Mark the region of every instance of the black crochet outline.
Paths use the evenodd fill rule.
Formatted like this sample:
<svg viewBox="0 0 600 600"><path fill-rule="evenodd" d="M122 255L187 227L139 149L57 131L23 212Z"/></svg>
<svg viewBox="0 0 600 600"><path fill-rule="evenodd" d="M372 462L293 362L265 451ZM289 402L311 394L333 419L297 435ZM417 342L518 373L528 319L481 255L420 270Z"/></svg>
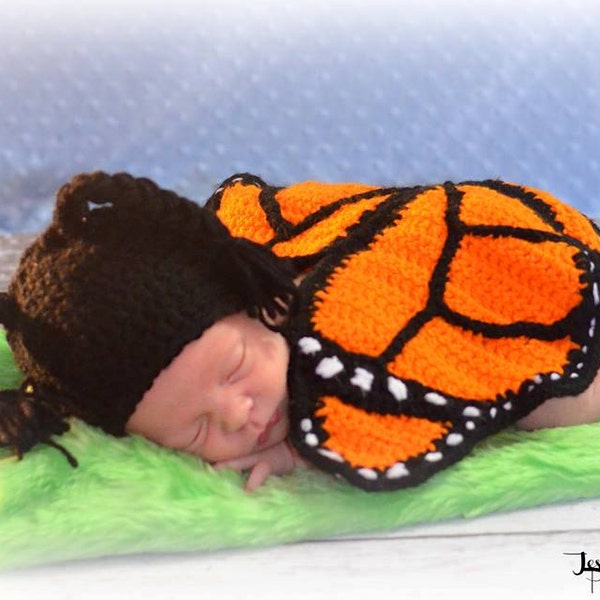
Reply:
<svg viewBox="0 0 600 600"><path fill-rule="evenodd" d="M301 221L288 231L276 236L265 245L272 248L277 244L287 242L332 215L343 206L354 204L373 198L386 196L390 196L376 207L364 210L357 222L340 232L340 234L324 248L315 253L292 257L291 260L298 272L303 272L314 267L325 256L336 254L338 246L347 242L348 238L353 238L354 232L364 227L369 228L368 224L389 209L385 208L391 201L405 204L425 188L419 187L412 188L380 188L342 198L322 207Z"/></svg>
<svg viewBox="0 0 600 600"><path fill-rule="evenodd" d="M281 235L278 235L266 244L270 247L282 242L286 242L309 229L325 219L331 216L342 207L351 204L355 204L361 201L388 195L392 195L395 197L399 195L407 195L407 200L411 199L414 194L414 190L419 190L423 188L379 188L341 198L320 208L306 217L294 226L292 230ZM364 212L370 213L381 205L373 209ZM389 200L384 200L382 204L386 204ZM359 225L358 223L351 226L353 228ZM341 233L340 237L344 237ZM350 230L345 230L343 233Z"/></svg>
<svg viewBox="0 0 600 600"><path fill-rule="evenodd" d="M280 205L276 197L278 192L284 188L271 186L266 186L261 191L259 195L259 203L264 213L269 225L274 232L275 237L282 235L284 236L288 235L293 231L294 225L289 221L283 217ZM265 245L271 247L272 240Z"/></svg>

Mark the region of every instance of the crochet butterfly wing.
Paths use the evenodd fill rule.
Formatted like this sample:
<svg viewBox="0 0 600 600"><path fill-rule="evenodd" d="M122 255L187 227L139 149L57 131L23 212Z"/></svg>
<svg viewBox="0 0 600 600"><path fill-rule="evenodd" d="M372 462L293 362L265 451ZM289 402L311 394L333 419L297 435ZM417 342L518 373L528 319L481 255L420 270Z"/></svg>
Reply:
<svg viewBox="0 0 600 600"><path fill-rule="evenodd" d="M357 184L332 184L317 182L306 182L280 188L267 185L262 179L250 174L238 174L224 181L207 202L207 207L213 210L234 236L243 237L270 247L277 255L294 259L301 270L317 262L320 258L348 236L348 231L365 220L369 220L376 209L391 197L411 197L414 188L383 188Z"/></svg>
<svg viewBox="0 0 600 600"><path fill-rule="evenodd" d="M596 339L599 310L600 238L590 220L542 192L498 182L483 182L441 186L415 191L409 199L388 194L370 215L346 231L348 235L331 250L301 284L301 312L290 326L291 359L289 376L291 441L306 459L366 490L390 490L417 484L466 455L478 441L521 418L549 397L577 394L590 385L600 361Z"/></svg>

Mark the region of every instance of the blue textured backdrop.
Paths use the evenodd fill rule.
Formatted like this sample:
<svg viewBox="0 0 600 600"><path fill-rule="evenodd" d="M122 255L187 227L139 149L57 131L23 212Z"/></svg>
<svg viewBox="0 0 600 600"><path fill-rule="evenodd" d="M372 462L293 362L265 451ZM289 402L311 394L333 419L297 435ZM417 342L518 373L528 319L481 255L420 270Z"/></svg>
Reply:
<svg viewBox="0 0 600 600"><path fill-rule="evenodd" d="M476 178L499 177L548 189L591 215L600 215L598 142L600 129L600 3L596 0L442 0L298 1L232 0L116 2L0 1L0 231L30 231L41 228L49 218L54 190L76 172L93 169L124 170L154 178L161 184L202 201L220 181L235 171L251 171L278 185L306 179L362 181L385 184L407 184Z"/></svg>

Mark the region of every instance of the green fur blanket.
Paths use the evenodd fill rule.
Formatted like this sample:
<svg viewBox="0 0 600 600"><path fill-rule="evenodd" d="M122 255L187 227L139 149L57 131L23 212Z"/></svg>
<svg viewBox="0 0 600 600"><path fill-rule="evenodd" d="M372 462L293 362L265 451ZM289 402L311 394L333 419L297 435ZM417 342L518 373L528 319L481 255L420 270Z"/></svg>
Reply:
<svg viewBox="0 0 600 600"><path fill-rule="evenodd" d="M74 421L71 431L60 440L79 460L79 469L72 469L62 454L49 447L39 447L20 461L6 453L0 456L0 568L5 568L116 554L212 550L226 547L261 546L337 535L389 529L407 525L483 514L600 495L600 424L533 432L506 431L480 444L472 455L418 487L395 492L367 493L317 471L299 471L284 478L272 478L265 487L250 495L242 490L242 476L232 472L217 472L193 457L166 450L138 438L114 439L82 423ZM2 335L0 339L0 385L13 388L20 379Z"/></svg>

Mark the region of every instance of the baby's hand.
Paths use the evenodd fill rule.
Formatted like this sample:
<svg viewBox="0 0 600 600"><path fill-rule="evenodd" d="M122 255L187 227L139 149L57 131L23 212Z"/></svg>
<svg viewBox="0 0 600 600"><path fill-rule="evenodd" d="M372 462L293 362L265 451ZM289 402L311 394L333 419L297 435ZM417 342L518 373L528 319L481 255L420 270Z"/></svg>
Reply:
<svg viewBox="0 0 600 600"><path fill-rule="evenodd" d="M270 475L283 475L291 472L294 468L305 464L285 440L264 450L239 458L218 462L213 465L217 470L230 468L239 471L250 470L250 474L245 486L246 491L254 491L263 484Z"/></svg>

